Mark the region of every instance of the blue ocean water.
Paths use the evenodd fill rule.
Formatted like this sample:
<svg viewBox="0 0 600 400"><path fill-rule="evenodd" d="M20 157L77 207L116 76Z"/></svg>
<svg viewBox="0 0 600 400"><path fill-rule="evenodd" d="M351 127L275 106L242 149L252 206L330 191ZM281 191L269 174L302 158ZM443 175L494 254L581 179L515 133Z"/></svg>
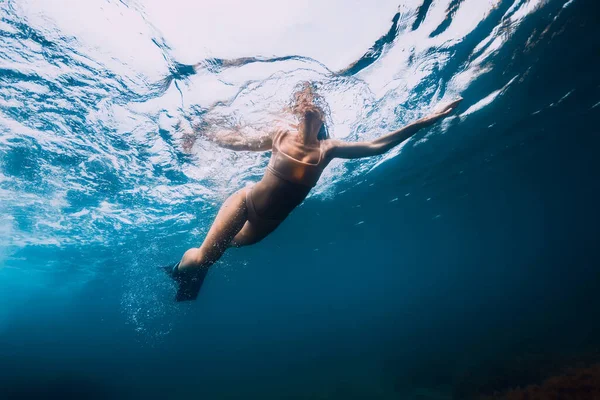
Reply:
<svg viewBox="0 0 600 400"><path fill-rule="evenodd" d="M392 5L390 14L367 24L378 7L356 3L355 17L325 5L321 18L341 27L346 18L364 19L364 32L343 31L335 52L321 43L284 44L277 54L253 53L252 42L210 49L207 41L191 52L176 46L175 30L163 28L152 2L100 0L89 2L0 1L0 398L407 399L472 399L540 381L566 365L598 362L600 330L598 312L600 214L597 207L599 190L600 42L599 5L587 0L425 0ZM221 203L231 192L259 179L270 155L237 153L218 148L202 138L189 139L175 124L180 117L267 126L288 100L294 86L303 79L316 80L330 108L330 133L345 140L368 140L425 115L439 103L461 95L465 100L455 115L381 158L333 163L309 198L274 234L255 246L230 251L212 269L196 302L174 303L174 287L156 267L176 261L187 248L199 245ZM291 34L310 35L311 25L291 24ZM186 13L163 2L164 14ZM117 32L97 29L99 21Z"/></svg>

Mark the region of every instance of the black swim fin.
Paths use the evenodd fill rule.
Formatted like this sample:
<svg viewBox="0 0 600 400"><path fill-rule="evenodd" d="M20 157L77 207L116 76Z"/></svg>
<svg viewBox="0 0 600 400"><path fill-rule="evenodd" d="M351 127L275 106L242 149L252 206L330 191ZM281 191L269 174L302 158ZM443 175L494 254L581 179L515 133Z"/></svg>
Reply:
<svg viewBox="0 0 600 400"><path fill-rule="evenodd" d="M183 272L178 269L179 262L175 263L176 264L165 266L160 268L175 281L178 286L178 289L175 298L176 302L195 300L198 296L200 289L208 271L208 269L195 270L190 272Z"/></svg>
<svg viewBox="0 0 600 400"><path fill-rule="evenodd" d="M159 269L163 270L165 273L171 277L172 277L176 274L178 270L179 262L178 262L174 264L170 264L166 266L159 267Z"/></svg>

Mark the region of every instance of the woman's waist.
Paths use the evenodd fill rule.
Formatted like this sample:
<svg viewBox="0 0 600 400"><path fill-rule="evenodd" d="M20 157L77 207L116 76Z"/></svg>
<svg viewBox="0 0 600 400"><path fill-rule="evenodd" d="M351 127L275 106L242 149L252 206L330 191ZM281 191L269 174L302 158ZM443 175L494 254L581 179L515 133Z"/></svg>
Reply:
<svg viewBox="0 0 600 400"><path fill-rule="evenodd" d="M267 167L266 171L271 174L289 183L304 186L311 188L315 186L320 177L322 170L318 165L304 164L290 161L279 155L279 157L272 157Z"/></svg>
<svg viewBox="0 0 600 400"><path fill-rule="evenodd" d="M272 218L284 217L300 204L304 201L311 189L310 187L289 182L266 170L264 178L252 187L252 199L257 212L265 217Z"/></svg>

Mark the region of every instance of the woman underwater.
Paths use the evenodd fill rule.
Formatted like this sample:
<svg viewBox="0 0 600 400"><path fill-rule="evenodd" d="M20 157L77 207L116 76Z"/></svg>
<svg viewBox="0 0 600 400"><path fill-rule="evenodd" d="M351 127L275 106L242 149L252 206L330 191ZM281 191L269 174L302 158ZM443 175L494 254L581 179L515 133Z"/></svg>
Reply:
<svg viewBox="0 0 600 400"><path fill-rule="evenodd" d="M259 242L276 229L298 205L302 203L319 179L326 166L335 158L351 159L369 157L383 154L406 140L420 130L448 116L460 104L461 97L432 114L393 132L367 142L346 142L327 138L324 111L319 105L320 99L312 84L306 83L294 94L290 111L298 120L298 124L263 133L261 137L251 138L245 137L236 131L222 131L208 137L221 146L236 151L273 151L262 180L250 187L244 188L231 195L223 204L201 246L187 250L179 262L163 269L178 283L176 301L196 300L209 267L219 259L229 247L241 247Z"/></svg>

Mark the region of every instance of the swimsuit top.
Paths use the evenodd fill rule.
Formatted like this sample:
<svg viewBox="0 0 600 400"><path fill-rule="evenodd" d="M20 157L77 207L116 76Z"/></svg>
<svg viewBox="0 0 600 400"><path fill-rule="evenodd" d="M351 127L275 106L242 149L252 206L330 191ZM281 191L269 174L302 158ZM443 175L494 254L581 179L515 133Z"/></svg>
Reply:
<svg viewBox="0 0 600 400"><path fill-rule="evenodd" d="M322 174L324 167L322 150L320 149L319 161L315 164L299 161L280 150L280 144L285 132L281 132L276 134L273 139L272 151L272 155L267 168L269 171L278 177L289 182L309 187L314 187Z"/></svg>

